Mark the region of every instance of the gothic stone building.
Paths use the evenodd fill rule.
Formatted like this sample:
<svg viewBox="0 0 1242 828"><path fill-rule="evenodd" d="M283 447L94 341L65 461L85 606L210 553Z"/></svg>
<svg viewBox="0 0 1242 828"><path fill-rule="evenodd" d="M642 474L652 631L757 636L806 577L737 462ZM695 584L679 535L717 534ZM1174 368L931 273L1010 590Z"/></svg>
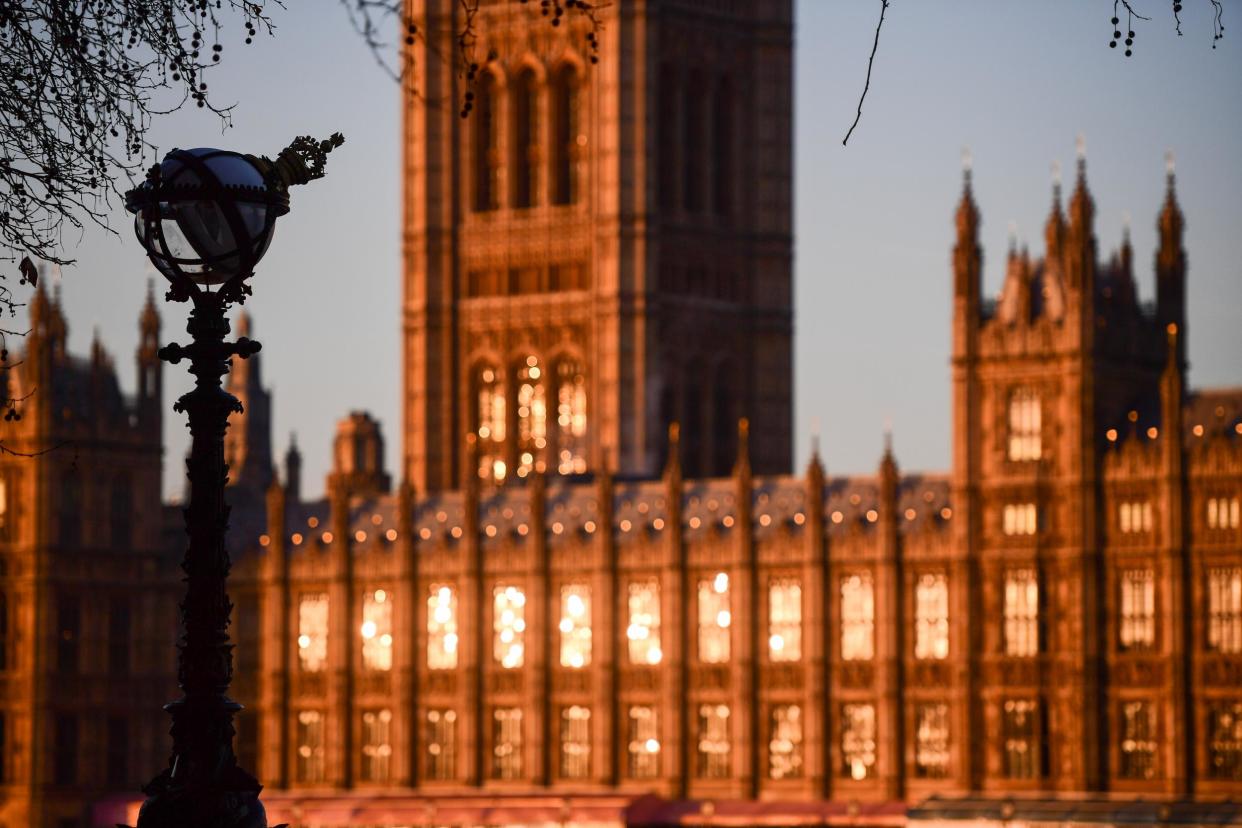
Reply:
<svg viewBox="0 0 1242 828"><path fill-rule="evenodd" d="M161 325L150 294L140 316L136 395L122 395L111 359L96 339L87 358L73 356L67 348L68 330L58 296L50 300L42 281L29 306L30 326L22 355L6 356L2 377L21 419L6 416L0 434L4 449L0 457L0 826L84 826L91 803L107 791L133 791L165 762L168 752L167 721L158 711L175 693L173 645L176 633L177 555L166 553L161 504L161 367L156 355Z"/></svg>
<svg viewBox="0 0 1242 828"><path fill-rule="evenodd" d="M1012 250L1000 299L982 297L978 215L967 179L958 210L952 263L954 436L948 473L903 475L887 450L874 476L830 478L815 458L801 477L790 476L790 4L660 2L617 7L592 66L582 21L571 15L556 29L522 4L484 4L475 22L483 65L468 119L456 116L465 89L450 67L418 51L418 97L406 109L405 387L401 484L391 491L378 422L358 412L341 424L324 500L298 498L298 456L267 498L267 523L238 525L239 660L243 757L256 763L272 816L307 825L618 819L645 796L709 803L659 820L904 819L901 804L940 794L1225 798L1242 790L1242 390L1187 390L1184 229L1171 178L1159 219L1155 304L1138 302L1128 241L1109 261L1098 257L1084 163L1065 212L1055 193L1042 262ZM433 46L460 26L456 3L415 5Z"/></svg>

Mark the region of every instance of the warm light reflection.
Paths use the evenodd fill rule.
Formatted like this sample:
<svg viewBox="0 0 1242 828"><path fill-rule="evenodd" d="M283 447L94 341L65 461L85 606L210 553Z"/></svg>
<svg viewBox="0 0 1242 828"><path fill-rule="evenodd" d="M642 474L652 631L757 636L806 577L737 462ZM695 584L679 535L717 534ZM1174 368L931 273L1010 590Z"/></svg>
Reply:
<svg viewBox="0 0 1242 828"><path fill-rule="evenodd" d="M525 657L524 636L526 628L524 613L526 599L522 589L512 585L497 585L494 590L493 613L493 657L504 669L514 669L523 666Z"/></svg>
<svg viewBox="0 0 1242 828"><path fill-rule="evenodd" d="M457 601L454 589L451 586L440 584L431 586L428 599L428 638L427 665L429 669L440 670L456 668L458 661L458 642Z"/></svg>

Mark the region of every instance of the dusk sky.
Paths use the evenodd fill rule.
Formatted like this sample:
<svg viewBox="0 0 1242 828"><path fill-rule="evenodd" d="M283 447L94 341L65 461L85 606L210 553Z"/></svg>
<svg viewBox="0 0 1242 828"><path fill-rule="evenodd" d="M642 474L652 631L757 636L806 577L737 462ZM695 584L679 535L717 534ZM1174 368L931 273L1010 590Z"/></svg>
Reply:
<svg viewBox="0 0 1242 828"><path fill-rule="evenodd" d="M804 467L816 418L829 473L870 472L879 460L884 423L891 420L898 460L905 470L946 470L949 462L950 255L953 211L960 193L962 148L973 153L975 193L983 218L986 294L999 290L1010 221L1036 258L1042 255L1042 228L1050 203L1050 164L1060 160L1072 185L1075 135L1084 134L1102 259L1120 242L1124 213L1130 213L1140 296L1151 299L1155 218L1163 197L1165 149L1176 152L1178 192L1187 222L1191 385L1242 385L1242 162L1242 94L1242 16L1242 8L1226 7L1226 38L1212 49L1211 6L1207 0L1185 0L1181 38L1176 35L1168 2L1133 0L1151 22L1137 21L1134 57L1110 49L1112 3L1105 0L977 1L895 0L889 10L862 119L847 148L841 146L862 86L880 2L806 0L796 3L796 471ZM159 148L217 146L273 156L295 135L345 132L348 143L330 156L327 178L298 190L253 283L254 335L263 342L263 379L274 391L274 437L280 454L295 430L304 455L304 492L318 493L328 467L334 423L352 409L368 409L383 422L391 472L398 473L400 369L400 234L399 93L351 30L338 0L305 0L274 12L278 34L244 48L240 25L226 42L225 62L211 82L217 102L237 101L233 127L222 134L217 120L191 108L159 121L151 136ZM73 353L86 353L95 327L116 361L126 391L133 389L136 322L149 268L118 205L113 236L93 228L66 237L67 254L80 260L61 279ZM188 432L170 403L191 384L183 365L165 367L165 492L180 493ZM184 341L185 307L161 304L164 341Z"/></svg>

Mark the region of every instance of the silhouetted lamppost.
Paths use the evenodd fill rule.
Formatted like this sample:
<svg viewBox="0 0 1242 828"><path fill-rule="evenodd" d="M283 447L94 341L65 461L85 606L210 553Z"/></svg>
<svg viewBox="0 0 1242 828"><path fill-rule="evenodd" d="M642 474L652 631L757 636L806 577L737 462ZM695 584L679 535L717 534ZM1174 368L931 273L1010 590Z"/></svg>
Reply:
<svg viewBox="0 0 1242 828"><path fill-rule="evenodd" d="M146 182L126 194L126 208L135 214L135 231L153 263L169 282L168 300L192 303L187 329L193 341L186 347L173 343L160 349L159 357L173 364L188 359L196 387L178 400L173 409L187 415L193 440L187 466L191 497L184 511L189 544L182 563L187 587L181 609L181 634L178 644L178 681L184 695L164 707L172 716L173 750L169 766L146 786L138 828L266 828L266 816L258 797L262 785L238 765L233 749L233 716L242 707L226 695L232 676L232 649L227 632L231 607L225 586L231 564L225 542L229 509L225 502L224 438L230 413L242 411L239 401L221 387L232 357L249 358L261 345L244 337L234 342L224 341L230 330L226 309L251 294L247 282L271 241L276 219L289 211L288 188L323 176L327 153L344 141L340 133L323 142L300 136L274 160L214 149L174 150L149 171Z"/></svg>

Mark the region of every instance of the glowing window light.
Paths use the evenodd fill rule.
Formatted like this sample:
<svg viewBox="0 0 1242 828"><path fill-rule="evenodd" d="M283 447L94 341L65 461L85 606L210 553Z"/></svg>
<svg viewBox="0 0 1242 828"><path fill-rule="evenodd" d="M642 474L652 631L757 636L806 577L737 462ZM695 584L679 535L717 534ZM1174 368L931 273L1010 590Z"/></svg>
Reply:
<svg viewBox="0 0 1242 828"><path fill-rule="evenodd" d="M429 669L438 670L455 669L458 663L458 644L457 597L452 586L441 584L430 586L428 601L428 636L427 665Z"/></svg>
<svg viewBox="0 0 1242 828"><path fill-rule="evenodd" d="M559 624L560 640L560 666L579 669L590 664L592 651L591 606L591 590L589 585L580 583L563 585L561 592L561 615Z"/></svg>
<svg viewBox="0 0 1242 828"><path fill-rule="evenodd" d="M299 664L301 669L306 672L320 672L326 667L329 614L329 598L327 593L307 593L300 596L298 607L298 635L297 640Z"/></svg>
<svg viewBox="0 0 1242 828"><path fill-rule="evenodd" d="M772 579L769 585L769 656L773 662L796 662L801 659L802 629L802 595L800 581L792 578Z"/></svg>
<svg viewBox="0 0 1242 828"><path fill-rule="evenodd" d="M628 589L628 603L629 619L626 631L630 663L640 665L655 665L661 663L663 655L661 647L660 626L660 592L659 581L654 578L629 582Z"/></svg>
<svg viewBox="0 0 1242 828"><path fill-rule="evenodd" d="M725 572L718 572L710 579L703 579L698 582L698 659L705 663L726 663L730 660L731 627L732 619L730 606L729 577Z"/></svg>
<svg viewBox="0 0 1242 828"><path fill-rule="evenodd" d="M523 666L525 653L524 642L524 635L526 627L524 616L525 596L521 589L513 585L502 584L495 587L493 594L493 657L504 669L515 669Z"/></svg>
<svg viewBox="0 0 1242 828"><path fill-rule="evenodd" d="M874 639L875 609L873 581L871 571L865 570L843 576L840 584L841 602L841 658L847 661L860 661L871 660L874 656Z"/></svg>
<svg viewBox="0 0 1242 828"><path fill-rule="evenodd" d="M393 655L393 615L391 594L382 589L365 592L363 598L363 620L360 630L362 641L362 660L364 669L379 671L391 671Z"/></svg>
<svg viewBox="0 0 1242 828"><path fill-rule="evenodd" d="M921 573L916 582L915 607L915 659L946 659L949 652L949 601L947 577L944 573Z"/></svg>

